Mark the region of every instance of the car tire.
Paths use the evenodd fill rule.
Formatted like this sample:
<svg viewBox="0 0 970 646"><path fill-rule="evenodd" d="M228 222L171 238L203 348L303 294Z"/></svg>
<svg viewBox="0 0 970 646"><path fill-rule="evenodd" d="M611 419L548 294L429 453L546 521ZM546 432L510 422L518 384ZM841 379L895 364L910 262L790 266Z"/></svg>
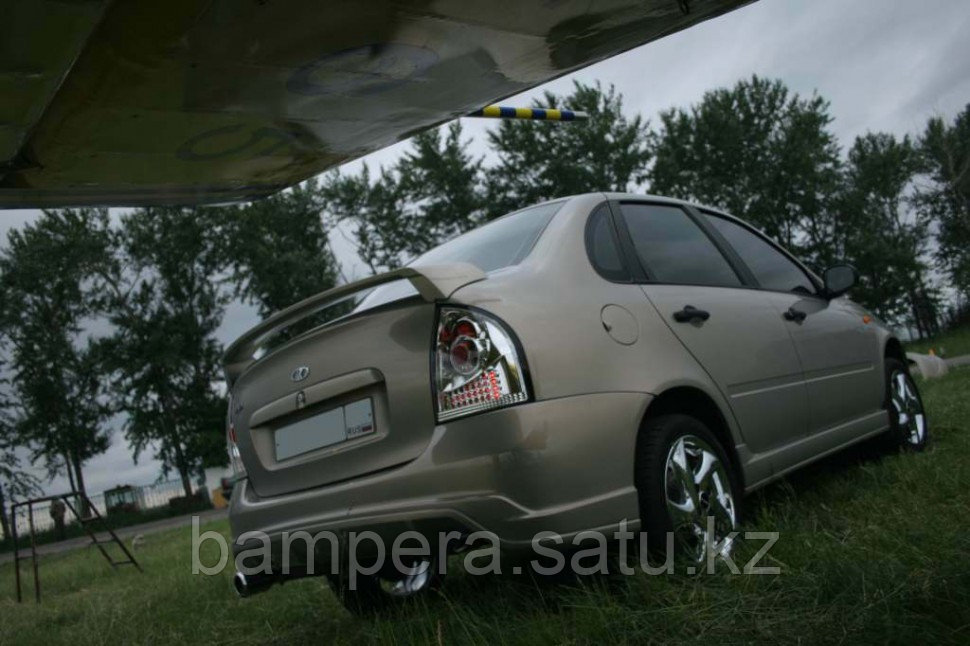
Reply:
<svg viewBox="0 0 970 646"><path fill-rule="evenodd" d="M372 575L356 574L354 589L350 586L349 577L342 573L325 575L332 590L347 610L354 614L361 615L373 614L396 606L439 589L443 581L443 577L438 571L436 562L430 559L418 582L412 579L405 581L406 577L401 577L395 572L395 577L384 576L380 573Z"/></svg>
<svg viewBox="0 0 970 646"><path fill-rule="evenodd" d="M351 589L347 577L342 574L327 574L326 578L333 592L344 607L353 614L360 615L373 614L387 608L391 600L380 588L380 581L377 576L369 575L360 575L356 577L355 589Z"/></svg>
<svg viewBox="0 0 970 646"><path fill-rule="evenodd" d="M742 491L737 474L724 448L712 432L696 418L681 414L664 414L646 420L639 435L637 446L635 482L639 494L641 530L646 531L649 548L655 553L667 550L668 533L673 533L675 552L699 563L706 561L710 546L722 555L730 555L734 542L730 535L739 525ZM708 516L713 517L713 525L709 524Z"/></svg>
<svg viewBox="0 0 970 646"><path fill-rule="evenodd" d="M907 366L904 362L894 358L885 358L885 407L889 413L890 422L889 429L883 438L888 449L895 450L922 451L926 446L929 439L928 421L920 394Z"/></svg>

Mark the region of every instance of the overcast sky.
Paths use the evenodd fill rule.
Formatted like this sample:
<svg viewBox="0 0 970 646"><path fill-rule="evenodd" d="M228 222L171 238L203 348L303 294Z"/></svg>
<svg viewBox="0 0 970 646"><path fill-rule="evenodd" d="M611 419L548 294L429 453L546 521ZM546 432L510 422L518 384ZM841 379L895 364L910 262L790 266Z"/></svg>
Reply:
<svg viewBox="0 0 970 646"><path fill-rule="evenodd" d="M753 74L782 79L791 89L805 96L817 92L831 101L832 127L844 146L868 130L918 134L929 116L940 115L951 118L970 101L970 1L957 0L760 0L752 5L580 71L505 102L511 105L526 105L546 88L558 93L569 93L573 81L613 83L624 96L626 109L655 121L659 110L696 103L707 89L730 85ZM110 451L88 463L84 475L92 493L120 483L143 484L154 481L159 473L158 464L145 457L135 466L123 438L116 436ZM252 308L237 304L230 309L218 337L227 344L257 320ZM347 171L356 171L364 160L372 166L392 164L406 148L406 141L347 165ZM5 240L7 231L37 217L37 211L0 211L0 239ZM348 274L361 276L365 271L342 236L334 236L334 244ZM490 123L466 118L463 125L476 153L486 153L483 134ZM47 486L51 493L68 488L60 478Z"/></svg>

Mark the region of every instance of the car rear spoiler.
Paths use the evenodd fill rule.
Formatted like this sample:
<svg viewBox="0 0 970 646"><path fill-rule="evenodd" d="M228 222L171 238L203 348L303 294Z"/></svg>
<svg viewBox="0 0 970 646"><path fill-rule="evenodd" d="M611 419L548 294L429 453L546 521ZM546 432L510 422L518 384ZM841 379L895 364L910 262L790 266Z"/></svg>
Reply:
<svg viewBox="0 0 970 646"><path fill-rule="evenodd" d="M466 263L405 267L369 277L336 287L301 301L269 317L245 333L228 347L223 358L223 366L227 380L230 385L257 359L253 357L264 341L285 328L353 294L391 282L403 279L409 280L424 300L433 302L448 298L461 287L485 279L485 273L476 266Z"/></svg>

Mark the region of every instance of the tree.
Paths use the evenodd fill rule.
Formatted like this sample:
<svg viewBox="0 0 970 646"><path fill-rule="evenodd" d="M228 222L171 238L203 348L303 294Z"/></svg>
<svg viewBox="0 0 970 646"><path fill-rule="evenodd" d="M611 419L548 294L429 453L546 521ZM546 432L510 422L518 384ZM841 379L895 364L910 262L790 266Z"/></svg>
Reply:
<svg viewBox="0 0 970 646"><path fill-rule="evenodd" d="M8 514L8 503L14 502L19 498L26 498L39 492L39 482L37 478L23 469L20 458L17 453L18 441L14 419L10 412L14 405L5 397L0 397L0 529L7 540L11 535L11 525L17 521ZM0 380L0 385L9 386L7 380ZM0 362L0 371L4 367Z"/></svg>
<svg viewBox="0 0 970 646"><path fill-rule="evenodd" d="M393 171L381 168L376 182L372 182L369 168L366 163L358 175L341 175L337 170L326 178L326 189L329 205L335 224L348 224L352 227L357 254L373 273L400 267L408 258L407 250L415 245L415 239L408 225L412 218L405 215L406 199Z"/></svg>
<svg viewBox="0 0 970 646"><path fill-rule="evenodd" d="M535 102L535 107L563 107L588 112L591 118L587 122L568 123L520 121L516 120L502 121L496 129L489 132L487 140L500 161L486 173L488 214L490 218L549 199L591 191L628 191L640 181L651 156L648 144L648 125L638 114L628 118L623 112L622 97L611 85L605 92L600 84L590 85L574 82L573 92L564 97L546 91L541 102Z"/></svg>
<svg viewBox="0 0 970 646"><path fill-rule="evenodd" d="M908 136L899 139L888 133L869 133L856 139L848 154L835 237L836 246L832 251L853 263L861 272L860 285L853 290L853 297L888 321L898 323L908 320L915 325L920 337L934 331L936 317L928 274L929 268L925 258L929 244L930 223L926 215L912 208L910 196L921 162L917 148Z"/></svg>
<svg viewBox="0 0 970 646"><path fill-rule="evenodd" d="M754 224L781 243L820 264L828 263L833 224L831 203L839 188L839 148L830 128L829 104L816 94L806 99L791 93L782 82L755 77L739 82L732 88L721 88L706 92L701 102L688 110L672 109L660 114L661 129L652 136L655 161L648 174L652 192L705 203L722 208Z"/></svg>
<svg viewBox="0 0 970 646"><path fill-rule="evenodd" d="M970 103L956 117L951 124L946 124L942 118L931 118L919 142L926 172L930 181L928 186L921 186L917 194L917 202L922 212L937 223L937 245L936 258L939 266L949 277L953 286L965 299L970 296Z"/></svg>
<svg viewBox="0 0 970 646"><path fill-rule="evenodd" d="M358 175L331 174L325 182L324 193L335 222L343 222L352 225L360 257L373 272L396 268L440 243L482 222L483 197L479 188L479 162L468 153L459 121L444 127L423 132L412 138L412 148L390 169L381 168L374 182L366 165Z"/></svg>
<svg viewBox="0 0 970 646"><path fill-rule="evenodd" d="M417 225L417 235L413 235L406 252L413 256L424 253L444 240L449 239L481 223L482 194L479 189L480 177L480 161L473 158L467 151L468 141L462 141L462 127L458 120L443 128L428 131L417 136L412 140L412 150L406 153L399 164L399 186L412 205L412 224Z"/></svg>
<svg viewBox="0 0 970 646"><path fill-rule="evenodd" d="M191 477L207 467L225 465L224 434L225 399L219 394L221 348L214 337L229 297L217 280L224 269L214 240L219 234L214 209L156 208L139 209L123 218L118 236L118 253L109 300L109 314L116 333L102 346L113 370L116 409L127 414L123 429L136 458L150 446L166 472L173 469L179 474L186 497L192 494Z"/></svg>
<svg viewBox="0 0 970 646"><path fill-rule="evenodd" d="M3 296L0 312L0 329L10 353L11 388L10 397L17 402L14 426L18 444L30 447L32 462L42 458L50 476L65 469L79 491L86 493L82 465L109 447L109 432L102 426L109 414L100 378L101 366L92 321L98 312L99 277L111 252L107 209L81 209L48 211L35 223L9 233L7 249L0 259L0 284Z"/></svg>
<svg viewBox="0 0 970 646"><path fill-rule="evenodd" d="M258 305L261 316L267 316L294 303L330 288L335 284L339 266L329 246L328 233L323 221L325 201L314 179L304 184L242 207L219 210L223 234L218 238L225 261L231 272L230 280L235 286L235 294Z"/></svg>
<svg viewBox="0 0 970 646"><path fill-rule="evenodd" d="M0 526L5 540L12 536L11 529L16 520L10 513L8 509L11 504L22 498L28 498L40 492L40 481L34 476L23 469L20 460L15 451L16 443L8 437L0 438ZM0 434L8 431L0 429Z"/></svg>

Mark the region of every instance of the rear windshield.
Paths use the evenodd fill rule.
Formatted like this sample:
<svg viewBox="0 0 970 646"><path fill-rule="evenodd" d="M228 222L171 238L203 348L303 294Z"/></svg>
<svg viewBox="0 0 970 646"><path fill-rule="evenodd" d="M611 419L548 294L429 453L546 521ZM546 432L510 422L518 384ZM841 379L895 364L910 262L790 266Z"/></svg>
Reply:
<svg viewBox="0 0 970 646"><path fill-rule="evenodd" d="M486 273L514 265L522 261L530 252L553 216L566 201L560 200L524 209L499 218L436 247L415 259L410 265L434 265L461 262L473 264ZM261 357L271 350L308 331L353 314L416 295L417 291L408 280L401 279L361 292L324 304L319 310L303 318L264 341L258 353Z"/></svg>
<svg viewBox="0 0 970 646"><path fill-rule="evenodd" d="M551 219L565 202L559 201L546 203L509 214L459 236L428 251L411 262L408 266L424 266L463 262L473 264L486 273L518 264L527 256ZM376 288L365 297L354 310L360 311L417 294L410 281L400 280Z"/></svg>
<svg viewBox="0 0 970 646"><path fill-rule="evenodd" d="M562 207L562 201L539 205L509 214L466 233L432 249L414 260L411 265L434 265L458 262L466 262L476 266L486 273L517 264L526 257L551 218Z"/></svg>

